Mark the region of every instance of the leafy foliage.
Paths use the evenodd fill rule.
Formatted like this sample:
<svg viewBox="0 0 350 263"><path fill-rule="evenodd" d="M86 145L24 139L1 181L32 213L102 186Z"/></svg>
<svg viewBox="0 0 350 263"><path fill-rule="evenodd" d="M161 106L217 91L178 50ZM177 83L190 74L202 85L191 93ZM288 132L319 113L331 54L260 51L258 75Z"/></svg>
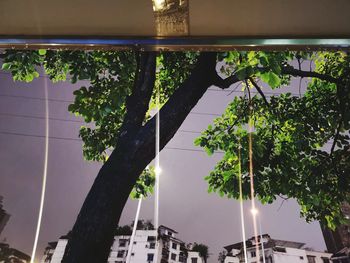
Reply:
<svg viewBox="0 0 350 263"><path fill-rule="evenodd" d="M301 206L301 213L308 221L318 219L332 227L343 220L339 206L342 201L349 201L350 180L349 175L350 84L349 56L343 52L292 52L233 51L218 54L218 61L221 66L219 75L223 77L234 75L243 83L246 93L252 95L250 91L260 85L283 91L283 86L289 86L293 77L298 73L286 73L286 69L296 66L300 70L303 61L310 61L310 71L340 80L330 82L316 78L309 79L307 91L299 98L287 93L267 99L255 96L251 100L246 96L235 98L221 117L216 119L194 143L211 155L218 149L225 152L222 159L206 179L209 184L209 192L214 191L232 198L238 198L238 162L242 161L244 198L249 198L248 153L248 133L246 128L250 118L254 123L253 144L254 176L256 197L264 203L272 203L278 195L287 198L295 198ZM108 157L108 151L115 148L126 111L126 99L131 94L137 67L137 54L133 51L56 51L50 50L28 51L8 50L0 55L3 61L2 68L11 72L15 80L29 82L38 77L42 67L53 82L69 80L74 83L82 80L83 86L74 92L75 100L68 108L70 112L83 118L87 124L80 129L80 136L83 141L83 154L86 160L105 161ZM198 53L180 52L158 54L156 80L152 98L144 123L150 116L150 111L154 108L157 90L160 92L160 103L164 104L188 77L197 60ZM132 193L133 198L144 196L152 190L154 179L152 167L142 173ZM239 146L242 152L242 160L237 159Z"/></svg>
<svg viewBox="0 0 350 263"><path fill-rule="evenodd" d="M256 197L263 203L271 203L279 196L286 198L295 198L301 206L301 215L306 217L306 221L319 220L333 228L344 220L339 205L344 201L349 201L350 174L349 117L350 111L348 102L350 98L349 85L349 76L350 58L341 52L333 53L324 52L308 56L317 58L315 67L317 72L330 75L341 80L338 84L326 82L315 78L310 81L305 94L300 98L287 93L271 97L267 104L261 97L254 97L250 100L246 97L235 97L222 116L214 120L214 124L209 126L195 142L210 154L217 150L225 151L225 155L206 179L209 184L209 192L214 191L222 195L239 199L238 163L242 164L242 173L244 199L250 197L250 179L248 175L248 135L247 126L251 117L255 129L252 135L253 141L254 184ZM278 87L284 77L278 75L286 60L294 58L286 53L283 60L281 56L272 56L281 66L270 64L264 64L270 70L262 74L258 69L265 61L247 60L245 68L250 67L250 76L256 80L260 78L273 88ZM331 142L336 139L337 150L330 150L327 146ZM248 79L246 88L248 93L252 88L252 84ZM238 150L241 146L242 158L239 161ZM260 59L270 55L259 55ZM266 74L275 74L267 77ZM336 134L339 126L340 132ZM249 75L243 75L247 79ZM236 67L240 68L241 63Z"/></svg>
<svg viewBox="0 0 350 263"><path fill-rule="evenodd" d="M6 50L1 56L3 63L2 68L11 72L14 80L30 82L35 78L39 77L40 66L53 82L65 81L68 77L73 84L80 80L84 84L81 88L74 91L75 99L73 103L69 105L68 110L77 116L82 117L87 124L81 127L79 134L83 141L83 155L86 160L105 162L108 158L108 152L115 147L126 111L126 99L132 92L137 64L137 54L133 51L90 51L32 50L28 51ZM154 108L157 91L158 89L160 94L160 103L164 104L177 88L188 76L196 61L198 54L189 52L181 53L158 53L157 63L156 86L153 91L152 100L149 107L149 111ZM134 199L153 191L154 177L154 170L151 166L141 174L131 194ZM149 118L149 114L145 118L145 122Z"/></svg>
<svg viewBox="0 0 350 263"><path fill-rule="evenodd" d="M198 252L200 257L202 257L204 260L204 262L207 262L207 260L209 257L209 247L207 245L203 244L194 243L192 247L192 251Z"/></svg>
<svg viewBox="0 0 350 263"><path fill-rule="evenodd" d="M130 195L132 198L137 199L145 197L150 193L153 193L153 189L155 182L155 170L154 166L148 166L142 173L139 177Z"/></svg>

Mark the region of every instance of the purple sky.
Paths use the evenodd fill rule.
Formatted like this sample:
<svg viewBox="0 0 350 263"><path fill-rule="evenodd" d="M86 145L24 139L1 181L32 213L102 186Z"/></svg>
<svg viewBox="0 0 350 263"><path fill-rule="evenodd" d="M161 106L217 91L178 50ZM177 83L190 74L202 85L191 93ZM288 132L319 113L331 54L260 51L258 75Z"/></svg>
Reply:
<svg viewBox="0 0 350 263"><path fill-rule="evenodd" d="M0 241L6 240L11 246L30 254L32 249L39 206L44 159L44 139L17 135L1 134L3 132L45 135L44 120L21 117L7 116L8 114L37 116L44 117L44 101L25 97L44 98L44 82L47 78L41 77L28 84L12 81L11 76L1 70L0 75L0 161L1 168L0 185L0 195L4 195L4 208L12 215L0 237ZM208 245L212 254L209 259L209 263L217 262L217 255L225 245L241 241L239 202L207 193L207 184L203 179L210 171L221 157L219 153L210 158L203 152L198 152L164 149L160 155L162 171L160 185L160 223L179 231L179 238L187 242L200 242ZM84 161L82 157L81 142L73 140L50 139L49 148L48 180L41 232L39 237L38 258L41 258L43 250L47 242L56 240L71 229L81 205L101 165L97 163ZM260 211L263 232L270 234L273 238L304 242L310 247L324 251L325 246L318 222L308 224L299 217L299 206L292 200L288 201L279 209L282 200L277 200L274 204L265 206L258 205ZM72 91L80 86L67 83L53 84L49 82L49 98L62 101L49 101L50 117L71 120L80 120L67 112L68 101L73 99ZM192 112L196 112L221 114L226 106L238 93L230 93L217 90L208 91ZM84 123L52 120L50 124L50 137L78 138L79 127ZM189 114L180 130L202 131L216 116L207 115ZM178 132L168 146L194 149L193 140L198 134ZM136 201L129 200L123 212L120 224L130 224L136 212ZM151 197L143 203L141 218L153 219L153 198ZM249 203L246 202L246 228L247 238L253 235L249 212Z"/></svg>

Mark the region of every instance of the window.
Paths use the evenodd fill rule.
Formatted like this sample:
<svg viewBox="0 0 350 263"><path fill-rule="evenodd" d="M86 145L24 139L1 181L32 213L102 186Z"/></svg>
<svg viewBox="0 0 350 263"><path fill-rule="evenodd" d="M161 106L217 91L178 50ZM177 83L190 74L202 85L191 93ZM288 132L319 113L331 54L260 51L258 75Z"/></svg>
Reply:
<svg viewBox="0 0 350 263"><path fill-rule="evenodd" d="M176 254L172 253L171 254L171 258L172 260L176 260Z"/></svg>
<svg viewBox="0 0 350 263"><path fill-rule="evenodd" d="M125 247L127 243L127 240L125 239L120 239L119 242L119 247Z"/></svg>
<svg viewBox="0 0 350 263"><path fill-rule="evenodd" d="M124 257L124 250L120 250L119 252L118 250L117 257L120 258Z"/></svg>
<svg viewBox="0 0 350 263"><path fill-rule="evenodd" d="M191 263L197 263L198 261L198 259L196 258L191 258Z"/></svg>
<svg viewBox="0 0 350 263"><path fill-rule="evenodd" d="M300 259L303 260L305 258L302 256L300 256Z"/></svg>
<svg viewBox="0 0 350 263"><path fill-rule="evenodd" d="M256 252L254 251L251 252L251 257L256 257Z"/></svg>
<svg viewBox="0 0 350 263"><path fill-rule="evenodd" d="M177 244L173 242L172 243L172 248L176 250L177 248Z"/></svg>
<svg viewBox="0 0 350 263"><path fill-rule="evenodd" d="M169 231L168 230L168 235L171 236L173 235L173 233Z"/></svg>
<svg viewBox="0 0 350 263"><path fill-rule="evenodd" d="M153 253L149 253L148 255L147 253L147 262L153 262L154 256L154 254Z"/></svg>
<svg viewBox="0 0 350 263"><path fill-rule="evenodd" d="M135 242L134 240L133 244L137 244L136 240Z"/></svg>
<svg viewBox="0 0 350 263"><path fill-rule="evenodd" d="M147 239L148 243L150 241L155 241L156 239L156 237L154 236L148 236Z"/></svg>
<svg viewBox="0 0 350 263"><path fill-rule="evenodd" d="M280 247L275 247L275 249L274 250L278 252L286 253L286 248Z"/></svg>
<svg viewBox="0 0 350 263"><path fill-rule="evenodd" d="M155 249L155 243L152 242L152 244L151 242L149 248L151 249Z"/></svg>
<svg viewBox="0 0 350 263"><path fill-rule="evenodd" d="M323 257L322 258L323 263L330 263L330 262L329 258Z"/></svg>
<svg viewBox="0 0 350 263"><path fill-rule="evenodd" d="M136 253L131 253L131 256L134 256L135 254Z"/></svg>
<svg viewBox="0 0 350 263"><path fill-rule="evenodd" d="M316 263L315 256L312 256L308 255L307 257L308 263Z"/></svg>

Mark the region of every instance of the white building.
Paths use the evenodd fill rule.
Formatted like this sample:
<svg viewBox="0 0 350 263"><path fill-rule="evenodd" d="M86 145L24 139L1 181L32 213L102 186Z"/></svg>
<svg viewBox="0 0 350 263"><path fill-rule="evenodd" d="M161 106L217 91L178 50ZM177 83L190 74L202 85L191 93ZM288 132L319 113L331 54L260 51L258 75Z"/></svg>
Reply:
<svg viewBox="0 0 350 263"><path fill-rule="evenodd" d="M251 263L264 262L263 256L265 258L265 262L268 263L329 263L332 255L331 253L313 251L302 247L306 244L297 242L273 239L268 235L266 234L262 236L262 240L258 237L258 244L260 260L257 258L255 238L251 238L246 241L247 251L247 263ZM237 263L244 262L244 255L243 242L234 244L224 247L227 251L227 255L224 262L227 263ZM264 248L264 253L262 253L262 243Z"/></svg>
<svg viewBox="0 0 350 263"><path fill-rule="evenodd" d="M197 252L187 250L185 243L176 237L177 232L174 230L164 226L159 226L158 249L156 240L157 236L157 230L137 230L135 236L131 252L130 263L198 263L202 263L204 262ZM127 257L131 235L116 235L114 240L108 260L108 263L125 263ZM60 263L62 259L68 241L67 236L62 236L58 242L50 242L48 247L46 248L44 256L41 263Z"/></svg>
<svg viewBox="0 0 350 263"><path fill-rule="evenodd" d="M194 251L188 251L187 262L185 263L203 263L205 262L203 258L199 256L199 253Z"/></svg>

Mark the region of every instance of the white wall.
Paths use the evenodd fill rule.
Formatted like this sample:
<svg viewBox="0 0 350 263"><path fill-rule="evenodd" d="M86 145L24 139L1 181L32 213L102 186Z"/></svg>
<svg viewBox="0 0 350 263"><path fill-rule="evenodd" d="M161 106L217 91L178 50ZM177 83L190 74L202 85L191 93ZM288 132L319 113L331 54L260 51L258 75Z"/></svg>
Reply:
<svg viewBox="0 0 350 263"><path fill-rule="evenodd" d="M286 253L282 252L273 251L273 258L275 263L308 263L306 255L305 250L293 248L286 248Z"/></svg>
<svg viewBox="0 0 350 263"><path fill-rule="evenodd" d="M147 254L153 254L155 260L156 247L150 249L150 243L154 243L156 241L148 242L148 236L152 236L156 237L157 232L154 230L137 230L135 236L134 242L131 253L130 263L147 262ZM107 261L113 263L116 261L124 261L126 260L128 248L129 248L130 236L116 236L113 244L111 248L111 253ZM119 246L121 239L127 240L125 246L121 247ZM119 251L124 251L123 257L117 257Z"/></svg>
<svg viewBox="0 0 350 263"><path fill-rule="evenodd" d="M274 263L308 263L307 255L315 257L315 263L324 263L322 257L328 258L332 257L330 253L312 251L308 251L303 249L291 248L285 247L286 252L280 252L276 251L271 248L265 249L265 255L266 263L271 263L269 260L270 256L272 258ZM247 248L248 259L248 263L258 262L257 257L252 257L251 252L255 252L255 248ZM235 256L226 256L224 263L239 263L239 258ZM260 257L262 257L261 250L260 251Z"/></svg>
<svg viewBox="0 0 350 263"><path fill-rule="evenodd" d="M324 262L322 258L329 258L333 255L330 253L323 252L311 251L306 251L306 255L309 256L314 256L315 258L315 262L318 263L322 263Z"/></svg>
<svg viewBox="0 0 350 263"><path fill-rule="evenodd" d="M204 263L203 257L202 259L199 255L199 252L192 251L188 251L187 263L192 263L192 258L195 259L197 259L197 263Z"/></svg>
<svg viewBox="0 0 350 263"><path fill-rule="evenodd" d="M60 239L57 244L56 248L53 254L51 261L51 263L61 263L62 259L64 254L65 248L68 242L68 240L64 239Z"/></svg>
<svg viewBox="0 0 350 263"><path fill-rule="evenodd" d="M238 257L232 256L226 256L224 263L239 263L240 261Z"/></svg>

